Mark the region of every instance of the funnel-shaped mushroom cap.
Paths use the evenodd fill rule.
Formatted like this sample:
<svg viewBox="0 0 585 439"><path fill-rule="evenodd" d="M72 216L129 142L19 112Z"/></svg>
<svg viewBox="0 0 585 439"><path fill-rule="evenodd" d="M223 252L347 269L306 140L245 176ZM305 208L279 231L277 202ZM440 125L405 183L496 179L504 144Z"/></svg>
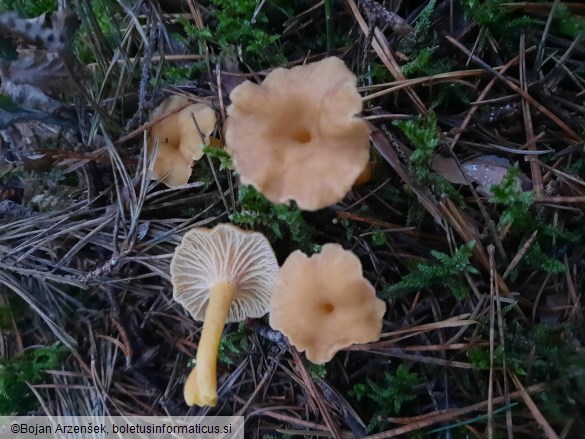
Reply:
<svg viewBox="0 0 585 439"><path fill-rule="evenodd" d="M194 319L200 321L204 320L209 300L209 294L212 287L220 282L234 283L236 292L225 322L241 321L248 317L257 318L268 312L272 286L278 270L278 264L270 244L264 235L254 232L247 232L229 224L219 224L214 229L195 228L186 233L171 262L171 276L174 289L174 299L190 312Z"/></svg>
<svg viewBox="0 0 585 439"><path fill-rule="evenodd" d="M306 351L307 359L315 363L323 363L331 360L337 351L356 343L367 343L379 340L382 327L382 318L386 309L385 302L377 298L373 286L363 277L361 262L352 252L345 250L338 244L325 244L320 254L309 257L299 251L292 252L281 268L274 284L270 313L270 325L285 334L291 343L300 351Z"/></svg>
<svg viewBox="0 0 585 439"><path fill-rule="evenodd" d="M242 182L253 185L273 203L287 203L293 199L301 209L316 210L336 203L342 200L368 162L369 150L369 130L365 121L354 116L362 111L362 102L356 87L356 77L339 58L331 57L318 62L288 69L279 68L272 71L260 86L247 80L232 91L225 136L226 148L232 156L235 168L240 175Z"/></svg>
<svg viewBox="0 0 585 439"><path fill-rule="evenodd" d="M191 169L194 160L199 160L203 154L201 146L209 144L209 137L215 128L216 118L214 110L206 104L192 104L160 121L150 129L147 146L149 154L153 154L157 138L159 146L154 166L152 178L160 181L170 187L176 187L187 183L191 174ZM155 120L189 103L187 98L180 96L171 96L152 112L149 120Z"/></svg>

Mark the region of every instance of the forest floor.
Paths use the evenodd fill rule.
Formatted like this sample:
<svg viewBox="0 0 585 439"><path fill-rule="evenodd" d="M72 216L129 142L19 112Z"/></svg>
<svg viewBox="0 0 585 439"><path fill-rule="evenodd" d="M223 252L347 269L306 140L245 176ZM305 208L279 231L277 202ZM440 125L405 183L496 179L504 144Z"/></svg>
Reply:
<svg viewBox="0 0 585 439"><path fill-rule="evenodd" d="M583 305L585 286L585 6L579 3L484 0L347 1L223 0L151 1L71 0L68 10L57 11L57 1L3 1L0 28L0 415L16 414L245 415L247 437L401 437L580 438L585 427L585 329ZM272 332L266 317L227 325L218 354L219 403L215 408L188 408L183 399L183 385L196 351L201 327L174 299L168 265L186 230L225 222L267 235L281 264L295 249L314 254L327 242L339 243L359 256L365 275L387 305L380 342L346 348L325 365L315 365ZM371 179L353 188L339 204L313 212L271 203L250 186L241 185L222 146L230 91L246 79L260 83L272 69L317 61L329 55L340 57L356 76L364 105L362 116L371 126ZM146 146L149 115L168 95L179 93L214 107L219 123L206 156L195 164L189 184L173 190L151 179Z"/></svg>

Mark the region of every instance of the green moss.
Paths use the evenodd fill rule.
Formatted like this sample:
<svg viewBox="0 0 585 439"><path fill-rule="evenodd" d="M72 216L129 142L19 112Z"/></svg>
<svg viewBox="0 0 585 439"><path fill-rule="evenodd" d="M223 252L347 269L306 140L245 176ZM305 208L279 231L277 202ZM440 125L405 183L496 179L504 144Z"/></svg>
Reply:
<svg viewBox="0 0 585 439"><path fill-rule="evenodd" d="M322 379L326 378L327 374L327 369L326 364L320 364L308 363L307 365L307 369L309 372L313 377L317 377Z"/></svg>
<svg viewBox="0 0 585 439"><path fill-rule="evenodd" d="M433 56L434 53L438 46L433 47L425 47L419 50L416 50L413 58L406 64L402 67L402 71L406 77L410 78L420 76L428 76L451 71L451 63L450 63L444 59L440 59Z"/></svg>
<svg viewBox="0 0 585 439"><path fill-rule="evenodd" d="M544 21L524 15L512 14L507 12L501 5L509 2L505 0L462 0L465 13L469 18L475 20L482 28L478 42L478 48L480 52L483 48L487 46L489 37L495 39L500 45L503 52L512 54L516 52L518 48L518 42L521 34L525 32L529 37L533 34L529 30L544 28Z"/></svg>
<svg viewBox="0 0 585 439"><path fill-rule="evenodd" d="M194 65L186 66L168 65L168 64L163 66L161 74L161 85L168 84L175 84L183 82L188 79L192 77L192 76L195 69ZM153 78L151 81L151 85L155 85L154 83L155 79Z"/></svg>
<svg viewBox="0 0 585 439"><path fill-rule="evenodd" d="M404 133L415 149L410 158L410 163L422 174L424 170L429 168L433 155L434 157L435 149L439 144L439 139L437 135L437 120L434 112L430 112L425 116L418 117L417 119L405 121L395 121L394 124Z"/></svg>
<svg viewBox="0 0 585 439"><path fill-rule="evenodd" d="M450 290L457 299L462 299L468 296L468 288L466 283L460 278L463 273L478 274L478 271L469 262L476 241L471 241L458 248L452 256L434 250L430 252L435 261L429 262L421 262L416 265L410 273L405 276L397 283L383 291L381 295L386 297L390 297L410 292L417 291L422 288L426 288L436 286Z"/></svg>
<svg viewBox="0 0 585 439"><path fill-rule="evenodd" d="M406 77L427 76L450 71L453 64L444 57L435 56L435 52L439 46L439 41L433 27L434 21L432 17L436 4L436 0L430 0L421 13L415 25L416 31L414 38L406 38L400 41L400 51L408 57L409 62L402 66L401 70Z"/></svg>
<svg viewBox="0 0 585 439"><path fill-rule="evenodd" d="M250 347L249 338L250 334L244 323L240 323L237 330L224 335L221 340L218 352L218 361L230 365L237 364L239 356L249 351Z"/></svg>
<svg viewBox="0 0 585 439"><path fill-rule="evenodd" d="M517 179L520 173L520 170L517 163L509 169L506 175L500 184L492 186L491 190L494 196L489 201L496 205L503 205L504 209L500 215L499 226L501 229L510 225L515 225L520 228L525 228L533 223L533 215L531 212L531 208L533 201L533 194L530 190L525 192L519 189Z"/></svg>
<svg viewBox="0 0 585 439"><path fill-rule="evenodd" d="M543 251L539 242L535 242L528 250L525 255L524 263L530 267L535 267L545 272L552 273L563 273L566 269L565 264L561 261L547 254Z"/></svg>
<svg viewBox="0 0 585 439"><path fill-rule="evenodd" d="M307 223L303 217L300 209L293 205L288 206L280 204L276 205L267 200L264 196L251 186L241 185L239 189L238 198L241 208L240 212L230 215L230 220L238 224L245 224L254 227L260 226L267 229L273 239L284 239L288 237L298 244L302 250L307 251L312 253L314 249L313 238L315 232L314 228Z"/></svg>
<svg viewBox="0 0 585 439"><path fill-rule="evenodd" d="M507 370L517 374L525 387L542 382L556 384L544 392L539 393L533 397L547 418L564 424L577 411L576 402L584 387L585 356L576 352L566 341L567 327L538 325L528 329L516 321L508 322L504 333L505 345L495 347L493 361L495 370L501 370L505 363ZM468 351L467 356L476 370L487 371L490 367L490 358L489 347L476 347ZM485 374L475 374L475 379L468 380L467 385L486 397L487 386ZM484 337L489 337L489 322L484 318L479 329Z"/></svg>
<svg viewBox="0 0 585 439"><path fill-rule="evenodd" d="M43 382L45 376L43 372L58 367L62 356L69 350L57 343L49 347L39 348L28 351L21 355L8 359L0 357L0 415L4 416L13 414L24 415L38 406L37 400L27 384L35 384Z"/></svg>
<svg viewBox="0 0 585 439"><path fill-rule="evenodd" d="M58 4L57 0L37 0L33 1L19 0L3 0L0 4L0 9L3 11L15 11L24 17L30 18L39 16L43 13L57 11Z"/></svg>
<svg viewBox="0 0 585 439"><path fill-rule="evenodd" d="M524 243L535 230L538 237L528 250L516 270L526 267L532 270L537 269L551 273L565 272L565 265L558 257L572 244L583 242L585 231L583 227L583 215L575 215L568 217L562 226L552 224L545 211L539 211L533 205L534 194L530 191L524 192L519 188L516 180L520 172L517 164L511 168L500 184L492 187L493 196L490 202L501 208L498 225L501 230L509 226L508 239L516 239Z"/></svg>
<svg viewBox="0 0 585 439"><path fill-rule="evenodd" d="M256 14L257 0L210 0L215 9L213 14L216 19L216 26L211 32L215 41L224 52L232 47L237 47L246 62L256 62L276 65L285 62L285 58L280 53L276 45L281 35L268 32L266 28L268 21L266 14L262 11Z"/></svg>
<svg viewBox="0 0 585 439"><path fill-rule="evenodd" d="M373 246L378 247L385 245L388 241L387 234L382 231L376 231L371 234L371 241Z"/></svg>
<svg viewBox="0 0 585 439"><path fill-rule="evenodd" d="M220 170L233 169L233 165L231 156L229 154L225 149L217 147L209 146L203 146L202 151L208 156L217 159L220 163Z"/></svg>
<svg viewBox="0 0 585 439"><path fill-rule="evenodd" d="M367 78L371 76L372 82L374 84L376 84L392 82L394 79L390 72L388 70L386 66L381 63L372 62L370 65L370 71L362 73L359 78L360 83L364 83Z"/></svg>
<svg viewBox="0 0 585 439"><path fill-rule="evenodd" d="M413 387L421 383L421 378L417 373L411 372L403 365L399 365L394 372L386 371L382 378L380 383L368 378L365 382L354 385L349 393L356 398L358 402L368 402L374 408L374 412L369 423L369 431L375 431L383 429L387 423L384 418L399 415L406 404L416 399L417 395L412 391Z"/></svg>

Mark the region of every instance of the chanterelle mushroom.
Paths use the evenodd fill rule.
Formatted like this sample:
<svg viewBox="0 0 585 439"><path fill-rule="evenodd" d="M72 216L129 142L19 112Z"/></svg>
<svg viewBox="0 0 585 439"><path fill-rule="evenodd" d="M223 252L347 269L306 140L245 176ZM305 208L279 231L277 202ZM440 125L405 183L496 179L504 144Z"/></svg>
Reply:
<svg viewBox="0 0 585 439"><path fill-rule="evenodd" d="M279 272L274 284L269 319L271 327L284 333L292 344L300 351L306 351L306 356L311 362L320 364L331 360L337 351L356 343L366 343L376 341L381 337L382 319L386 309L385 302L377 298L373 286L363 277L361 262L352 252L345 250L338 244L325 244L320 253L309 257L297 250L288 257Z"/></svg>
<svg viewBox="0 0 585 439"><path fill-rule="evenodd" d="M216 367L218 348L225 323L243 320L248 317L260 317L268 312L270 296L273 282L278 270L278 265L273 251L267 239L261 233L247 232L229 224L221 224L212 229L195 228L186 233L176 250L170 266L171 278L174 289L173 298L187 309L195 320L204 321L197 352L195 368L191 372L184 387L184 397L188 405L213 406L217 403L217 386Z"/></svg>
<svg viewBox="0 0 585 439"><path fill-rule="evenodd" d="M234 166L244 183L253 185L273 203L287 203L293 199L301 209L316 210L336 203L342 200L366 165L369 157L369 130L365 121L354 116L362 111L362 102L356 87L356 77L339 58L331 57L317 62L289 69L279 68L272 71L260 85L247 81L236 87L230 94L231 104L227 110L228 116L225 137L226 148L232 156Z"/></svg>
<svg viewBox="0 0 585 439"><path fill-rule="evenodd" d="M201 146L209 144L209 135L215 130L216 118L214 110L206 104L192 104L160 121L150 129L147 146L149 154L153 153L158 138L158 152L155 160L152 178L160 181L172 188L186 184L189 179L194 160L199 160L203 154ZM171 96L151 113L150 119L155 120L170 112L189 103L188 99L182 96Z"/></svg>

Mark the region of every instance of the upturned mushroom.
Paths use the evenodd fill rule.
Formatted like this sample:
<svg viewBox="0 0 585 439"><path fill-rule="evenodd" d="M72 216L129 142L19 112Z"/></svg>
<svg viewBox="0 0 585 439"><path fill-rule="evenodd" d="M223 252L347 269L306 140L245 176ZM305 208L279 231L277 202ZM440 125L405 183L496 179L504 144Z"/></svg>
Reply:
<svg viewBox="0 0 585 439"><path fill-rule="evenodd" d="M362 102L356 87L356 77L339 58L331 57L317 62L289 69L279 68L272 71L260 85L247 81L237 86L230 94L231 104L227 111L228 116L225 135L226 148L232 157L234 165L243 183L251 184L274 203L288 203L293 199L301 209L316 210L336 203L342 200L367 164L369 155L369 129L365 121L356 116L362 109Z"/></svg>
<svg viewBox="0 0 585 439"><path fill-rule="evenodd" d="M185 234L180 245L176 248L170 267L171 279L173 286L173 298L189 312L195 320L204 321L197 352L195 368L189 374L184 389L185 400L188 405L213 406L217 403L217 386L216 367L219 344L225 323L260 317L268 312L272 285L278 270L278 264L271 246L264 235L254 232L247 232L229 224L220 224L212 229L194 228Z"/></svg>
<svg viewBox="0 0 585 439"><path fill-rule="evenodd" d="M293 252L284 262L274 283L270 309L269 322L271 327L282 332L299 351L306 351L306 358L314 363L320 364L331 360L336 352L353 344L377 341L380 337L382 326L382 319L386 309L386 303L376 297L375 290L368 280L363 277L361 262L352 252L345 250L338 244L324 244L321 253L308 257L300 251Z"/></svg>
<svg viewBox="0 0 585 439"><path fill-rule="evenodd" d="M158 151L155 159L152 179L157 180L172 188L186 184L191 176L191 169L195 160L199 160L203 155L202 146L209 144L209 137L216 127L216 116L214 110L208 105L198 103L189 105L175 113L163 119L152 127L149 132L147 147L149 154L153 154L158 141ZM151 113L150 120L153 121L189 103L188 98L181 96L171 96Z"/></svg>

